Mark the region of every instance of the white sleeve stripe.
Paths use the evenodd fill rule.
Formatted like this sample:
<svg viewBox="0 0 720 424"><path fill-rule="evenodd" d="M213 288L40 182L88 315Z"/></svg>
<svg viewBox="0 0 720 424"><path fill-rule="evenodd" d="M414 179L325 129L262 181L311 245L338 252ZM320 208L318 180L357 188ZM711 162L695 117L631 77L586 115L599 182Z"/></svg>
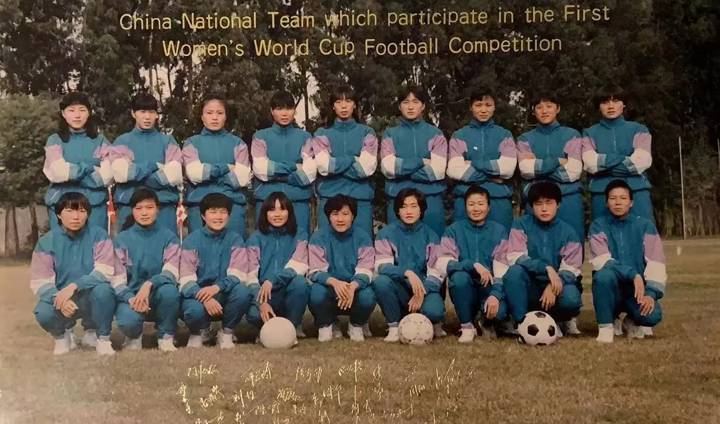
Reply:
<svg viewBox="0 0 720 424"><path fill-rule="evenodd" d="M498 164L499 172L500 176L506 179L510 178L513 176L517 163L517 157L500 156L498 160Z"/></svg>
<svg viewBox="0 0 720 424"><path fill-rule="evenodd" d="M535 165L536 161L535 157L530 159L523 159L519 161L519 169L522 177L526 179L533 179L535 176Z"/></svg>
<svg viewBox="0 0 720 424"><path fill-rule="evenodd" d="M472 168L471 162L464 160L461 156L457 156L449 159L447 169L447 177L457 180L461 180L468 170Z"/></svg>
<svg viewBox="0 0 720 424"><path fill-rule="evenodd" d="M292 269L299 275L305 275L308 271L309 267L307 264L296 261L291 259L286 266L286 268L288 268Z"/></svg>
<svg viewBox="0 0 720 424"><path fill-rule="evenodd" d="M383 173L386 177L391 178L391 179L396 177L395 170L396 163L397 159L394 154L390 154L381 160L381 169Z"/></svg>
<svg viewBox="0 0 720 424"><path fill-rule="evenodd" d="M612 259L610 253L605 253L590 259L589 263L590 262L592 266L594 271L598 271L604 267L606 263Z"/></svg>
<svg viewBox="0 0 720 424"><path fill-rule="evenodd" d="M203 164L199 161L194 161L186 165L186 173L189 180L194 183L198 184L202 182L203 168Z"/></svg>

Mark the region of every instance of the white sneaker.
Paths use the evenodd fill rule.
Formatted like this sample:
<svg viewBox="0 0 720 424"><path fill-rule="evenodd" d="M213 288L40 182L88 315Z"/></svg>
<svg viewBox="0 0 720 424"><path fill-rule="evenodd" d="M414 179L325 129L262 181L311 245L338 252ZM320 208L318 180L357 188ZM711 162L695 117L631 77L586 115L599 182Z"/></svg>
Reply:
<svg viewBox="0 0 720 424"><path fill-rule="evenodd" d="M85 330L81 343L82 345L90 347L96 347L98 342L98 339L95 330Z"/></svg>
<svg viewBox="0 0 720 424"><path fill-rule="evenodd" d="M343 338L343 334L337 322L332 324L332 337L337 339L341 339Z"/></svg>
<svg viewBox="0 0 720 424"><path fill-rule="evenodd" d="M68 345L69 350L73 350L77 349L77 344L75 338L73 329L66 329L64 336L65 341Z"/></svg>
<svg viewBox="0 0 720 424"><path fill-rule="evenodd" d="M364 337L363 330L362 326L356 326L350 323L348 327L348 335L351 340L357 342L362 342L364 341Z"/></svg>
<svg viewBox="0 0 720 424"><path fill-rule="evenodd" d="M303 339L307 337L303 330L302 325L298 325L300 326L296 327L296 338L299 339Z"/></svg>
<svg viewBox="0 0 720 424"><path fill-rule="evenodd" d="M219 339L218 344L221 349L232 349L236 346L233 342L233 334L231 333L227 333L223 332L219 335Z"/></svg>
<svg viewBox="0 0 720 424"><path fill-rule="evenodd" d="M177 350L177 349L174 344L174 338L172 337L164 337L159 339L158 340L158 347L160 351L165 352L173 352Z"/></svg>
<svg viewBox="0 0 720 424"><path fill-rule="evenodd" d="M654 336L653 327L643 326L639 327L641 328L643 332L645 337L652 337Z"/></svg>
<svg viewBox="0 0 720 424"><path fill-rule="evenodd" d="M623 320L619 317L614 320L613 326L614 330L614 335L617 336L621 336L624 334L623 331Z"/></svg>
<svg viewBox="0 0 720 424"><path fill-rule="evenodd" d="M131 350L141 350L142 346L142 335L141 337L135 338L126 338L124 345L124 349Z"/></svg>
<svg viewBox="0 0 720 424"><path fill-rule="evenodd" d="M638 326L627 316L623 322L623 328L626 333L628 338L633 339L644 339L644 333L641 327Z"/></svg>
<svg viewBox="0 0 720 424"><path fill-rule="evenodd" d="M53 355L62 355L67 353L70 351L70 347L68 341L67 343L66 337L61 337L63 338L54 339L55 341L53 353Z"/></svg>
<svg viewBox="0 0 720 424"><path fill-rule="evenodd" d="M199 348L203 346L203 342L202 337L201 335L190 335L186 347L191 348Z"/></svg>
<svg viewBox="0 0 720 424"><path fill-rule="evenodd" d="M442 327L442 323L437 323L433 325L433 337L436 338L440 338L445 337L448 335Z"/></svg>
<svg viewBox="0 0 720 424"><path fill-rule="evenodd" d="M477 334L477 330L473 327L471 328L461 328L461 334L458 340L459 343L472 343L474 339Z"/></svg>
<svg viewBox="0 0 720 424"><path fill-rule="evenodd" d="M563 328L566 335L580 335L582 334L578 327L577 321L577 317L574 317L569 320L564 322Z"/></svg>
<svg viewBox="0 0 720 424"><path fill-rule="evenodd" d="M613 325L606 325L598 327L598 335L595 341L602 343L613 343L614 340L615 330Z"/></svg>
<svg viewBox="0 0 720 424"><path fill-rule="evenodd" d="M373 335L370 329L369 324L370 323L366 323L366 324L362 326L363 336L367 338L369 338L373 337Z"/></svg>
<svg viewBox="0 0 720 424"><path fill-rule="evenodd" d="M399 342L399 328L396 326L392 327L389 327L387 336L384 339L385 342L394 343Z"/></svg>
<svg viewBox="0 0 720 424"><path fill-rule="evenodd" d="M327 325L329 326L322 327L318 329L318 341L321 342L328 342L332 340L334 338L333 325Z"/></svg>
<svg viewBox="0 0 720 424"><path fill-rule="evenodd" d="M100 339L102 340L97 340L96 347L96 353L99 355L114 355L115 353L114 349L112 348L111 341L109 340L104 340Z"/></svg>

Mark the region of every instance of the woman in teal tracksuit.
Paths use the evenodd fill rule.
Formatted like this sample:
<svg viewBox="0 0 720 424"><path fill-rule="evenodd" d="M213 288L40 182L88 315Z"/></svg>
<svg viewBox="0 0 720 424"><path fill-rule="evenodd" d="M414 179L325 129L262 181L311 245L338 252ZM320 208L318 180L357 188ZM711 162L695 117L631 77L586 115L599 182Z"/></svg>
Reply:
<svg viewBox="0 0 720 424"><path fill-rule="evenodd" d="M199 204L206 195L213 193L219 193L231 198L233 205L228 228L242 236L245 232L245 220L246 198L241 189L250 186L251 172L248 149L243 140L224 129L227 118L227 106L225 101L217 96L211 96L203 102L202 115L203 128L200 133L193 136L186 140L182 149L183 163L186 175L190 183L184 200L188 208L189 231L192 232L203 227Z"/></svg>
<svg viewBox="0 0 720 424"><path fill-rule="evenodd" d="M260 288L253 294L254 303L247 315L248 322L259 327L272 316L282 316L287 318L300 330L309 295L309 287L305 277L308 270L308 237L304 230L298 227L295 217L292 203L284 193L274 192L265 199L260 209L258 228L249 238L246 244L248 259L248 284L254 288Z"/></svg>
<svg viewBox="0 0 720 424"><path fill-rule="evenodd" d="M406 87L401 93L398 99L399 107L402 116L399 125L387 129L383 135L380 149L381 171L387 179L385 183L385 192L389 198L388 204L394 204L394 199L403 188L414 188L426 195L427 209L423 220L439 236L443 233L445 226L445 210L443 204L443 195L446 189L445 174L447 164L448 150L447 140L440 129L424 120L423 116L427 102L427 94L419 87ZM387 220L390 224L398 219L391 208L387 208Z"/></svg>
<svg viewBox="0 0 720 424"><path fill-rule="evenodd" d="M357 216L353 224L359 226L369 233L373 234L372 203L374 196L374 188L372 177L377 167L378 140L372 128L360 123L356 95L349 86L341 86L334 90L330 97L326 126L320 128L315 132L313 142L313 151L320 176L317 185L319 200L319 210L323 210L325 204L329 198L339 194L344 194L355 199L357 203ZM329 224L323 214L318 214L319 227L326 228Z"/></svg>
<svg viewBox="0 0 720 424"><path fill-rule="evenodd" d="M125 347L132 350L141 348L142 329L144 320L156 321L158 329L158 345L161 351L176 351L173 341L180 305L180 297L177 286L179 277L180 253L180 244L175 232L162 226L157 220L161 204L157 194L145 187L138 187L129 200L131 212L123 225L123 229L114 240L116 259L115 274L113 284L118 300L116 311L117 325L127 337Z"/></svg>
<svg viewBox="0 0 720 424"><path fill-rule="evenodd" d="M98 130L93 118L92 109L88 96L84 93L72 92L64 96L60 103L60 114L57 132L49 137L45 146L45 158L43 171L50 183L45 196L45 202L48 208L48 216L54 217L54 207L64 193L75 192L83 194L89 201L93 211L89 218L88 224L107 229L107 205L108 195L107 188L112 182L112 173L109 159L110 153L108 140ZM57 219L49 219L50 229L59 229Z"/></svg>

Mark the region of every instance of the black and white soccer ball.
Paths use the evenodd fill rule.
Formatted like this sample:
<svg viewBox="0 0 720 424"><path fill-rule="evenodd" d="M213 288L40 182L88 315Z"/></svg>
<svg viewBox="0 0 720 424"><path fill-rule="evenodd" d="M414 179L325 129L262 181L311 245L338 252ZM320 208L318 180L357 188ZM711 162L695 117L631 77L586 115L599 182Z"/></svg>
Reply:
<svg viewBox="0 0 720 424"><path fill-rule="evenodd" d="M523 319L518 325L519 341L525 344L543 346L552 344L559 338L559 329L554 319L548 313L541 311L531 311L526 314Z"/></svg>
<svg viewBox="0 0 720 424"><path fill-rule="evenodd" d="M400 322L398 326L398 330L401 343L413 345L424 345L430 343L433 339L433 326L430 320L425 316L419 313L412 313L405 316Z"/></svg>

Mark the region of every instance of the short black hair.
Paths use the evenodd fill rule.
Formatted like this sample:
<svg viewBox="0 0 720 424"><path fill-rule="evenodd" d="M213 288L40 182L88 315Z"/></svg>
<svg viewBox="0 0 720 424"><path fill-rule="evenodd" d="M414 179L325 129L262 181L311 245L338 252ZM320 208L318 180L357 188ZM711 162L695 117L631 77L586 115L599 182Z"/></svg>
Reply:
<svg viewBox="0 0 720 424"><path fill-rule="evenodd" d="M549 102L553 103L558 106L560 105L560 104L556 95L551 93L541 93L541 94L533 98L531 105L533 109L539 104L542 102Z"/></svg>
<svg viewBox="0 0 720 424"><path fill-rule="evenodd" d="M58 223L61 224L59 216L63 210L67 208L75 210L83 209L86 210L89 217L92 209L89 201L86 196L78 192L65 192L58 200L54 207L54 211L57 216Z"/></svg>
<svg viewBox="0 0 720 424"><path fill-rule="evenodd" d="M428 105L429 97L426 91L422 86L416 85L405 85L401 87L399 93L397 97L397 104L399 105L411 94L421 102L427 107Z"/></svg>
<svg viewBox="0 0 720 424"><path fill-rule="evenodd" d="M479 87L474 90L473 91L470 96L470 105L477 101L480 101L487 97L491 98L495 103L497 100L493 92L487 88L483 87Z"/></svg>
<svg viewBox="0 0 720 424"><path fill-rule="evenodd" d="M63 143L67 143L69 141L71 132L70 128L62 113L67 107L75 105L81 105L86 107L89 113L88 119L85 125L85 131L88 137L95 139L99 133L97 123L96 123L89 96L86 93L74 91L64 95L59 104L59 111L57 115L58 123L58 133Z"/></svg>
<svg viewBox="0 0 720 424"><path fill-rule="evenodd" d="M271 99L270 103L271 109L295 109L297 104L292 94L287 91L282 90L274 93Z"/></svg>
<svg viewBox="0 0 720 424"><path fill-rule="evenodd" d="M131 103L131 110L134 112L140 110L151 110L158 111L159 107L158 100L150 94L146 92L141 92L134 96Z"/></svg>
<svg viewBox="0 0 720 424"><path fill-rule="evenodd" d="M490 195L487 189L475 184L472 184L466 191L464 195L464 203L467 203L468 198L472 195L478 194L484 196L487 200L488 204L490 204Z"/></svg>
<svg viewBox="0 0 720 424"><path fill-rule="evenodd" d="M623 88L617 85L613 85L609 85L601 89L595 97L594 100L594 104L597 108L603 103L608 101L612 99L622 101L627 104L628 97L627 94Z"/></svg>
<svg viewBox="0 0 720 424"><path fill-rule="evenodd" d="M418 190L414 188L406 188L401 190L397 195L394 200L393 206L394 212L397 218L400 219L399 212L403 205L406 198L410 197L414 197L417 201L420 208L420 221L424 218L425 213L427 209L427 203L424 194Z"/></svg>
<svg viewBox="0 0 720 424"><path fill-rule="evenodd" d="M630 200L633 200L633 193L631 188L626 181L619 179L614 179L606 186L605 193L605 198L607 202L607 200L611 191L616 188L622 188L628 191Z"/></svg>
<svg viewBox="0 0 720 424"><path fill-rule="evenodd" d="M160 205L159 199L157 195L153 190L145 186L141 186L136 188L131 197L129 203L130 208L132 209L139 203L145 200L153 200L159 209ZM127 217L120 230L125 230L133 226L136 222L131 212Z"/></svg>
<svg viewBox="0 0 720 424"><path fill-rule="evenodd" d="M223 194L219 193L210 193L203 198L200 203L199 206L200 211L203 216L208 209L213 208L223 208L227 209L229 215L232 211L233 204L231 199Z"/></svg>
<svg viewBox="0 0 720 424"><path fill-rule="evenodd" d="M271 225L267 217L267 213L275 208L275 204L278 200L280 203L281 209L288 211L288 220L285 226L286 232L294 236L297 232L297 225L293 204L283 192L273 192L264 200L260 208L258 219L258 228L262 234L269 234Z"/></svg>
<svg viewBox="0 0 720 424"><path fill-rule="evenodd" d="M336 101L344 99L350 100L355 103L355 107L352 113L352 119L361 123L359 112L358 102L359 100L356 93L350 85L342 84L333 87L330 93L329 101L325 113L325 127L329 128L334 125L337 118L336 114L334 110L334 105Z"/></svg>
<svg viewBox="0 0 720 424"><path fill-rule="evenodd" d="M350 210L353 215L353 217L357 216L357 201L352 198L342 194L340 194L335 196L328 199L324 206L324 212L328 220L332 212L341 210L343 207L347 206Z"/></svg>
<svg viewBox="0 0 720 424"><path fill-rule="evenodd" d="M528 194L528 200L531 205L538 201L539 199L543 198L555 200L559 205L562 199L562 195L561 190L558 185L550 181L540 181L531 185Z"/></svg>

